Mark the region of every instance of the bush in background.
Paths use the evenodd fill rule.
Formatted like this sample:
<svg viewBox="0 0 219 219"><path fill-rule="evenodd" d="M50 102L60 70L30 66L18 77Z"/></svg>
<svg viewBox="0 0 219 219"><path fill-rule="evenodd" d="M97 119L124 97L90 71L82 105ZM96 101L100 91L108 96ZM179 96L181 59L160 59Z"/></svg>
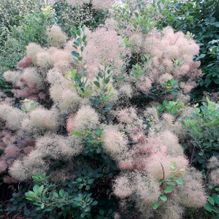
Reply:
<svg viewBox="0 0 219 219"><path fill-rule="evenodd" d="M199 55L195 58L201 61L204 74L200 82L201 90L216 89L219 83L219 58L218 54L219 50L219 40L218 42L219 34L219 5L218 1L211 0L201 1L197 0L187 1L178 1L172 0L166 2L166 6L161 12L163 17L160 21L161 26L171 25L174 29L183 31L185 33L189 31L192 34L199 44L201 49Z"/></svg>

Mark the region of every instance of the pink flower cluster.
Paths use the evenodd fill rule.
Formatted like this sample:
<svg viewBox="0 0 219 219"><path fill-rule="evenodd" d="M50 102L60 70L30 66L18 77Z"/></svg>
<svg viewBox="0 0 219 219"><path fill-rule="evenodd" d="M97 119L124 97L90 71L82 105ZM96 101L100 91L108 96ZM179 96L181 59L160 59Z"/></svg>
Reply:
<svg viewBox="0 0 219 219"><path fill-rule="evenodd" d="M144 68L145 73L140 79L137 83L137 87L142 91L147 93L151 88L153 84L159 84L161 85L170 80L175 80L179 82L179 85L183 94L189 93L196 85L196 80L201 74L201 70L199 70L200 62L194 61L193 59L195 55L198 55L199 51L199 47L193 39L179 31L175 33L171 27L165 27L162 32L153 31L149 34L145 36L141 36L137 37L132 36L131 40L134 45L141 48L140 50L149 55L149 60L146 64Z"/></svg>
<svg viewBox="0 0 219 219"><path fill-rule="evenodd" d="M182 178L185 182L185 186L182 185L182 189L175 188L169 198L173 203L183 207L183 206L187 206L184 201L186 199L190 203L190 207L198 208L203 206L206 201L206 196L203 189L202 178L199 177L195 178L191 177L192 175L191 171L193 171L189 166L188 161L185 156L182 148L177 137L173 132L164 129L155 133L152 131L147 134L145 133L145 129L143 121L137 115L136 111L132 108L127 108L116 113L120 128L128 134L128 138L132 146L126 146L126 150L123 150L120 155L110 154L118 163L121 173L116 179L114 185L114 191L115 195L122 199L134 199L142 212L146 212L143 206L149 206L147 210L152 208L153 203L159 200L159 197L162 193L161 181L173 178ZM193 187L196 183L197 188ZM155 213L151 210L152 213Z"/></svg>
<svg viewBox="0 0 219 219"><path fill-rule="evenodd" d="M127 153L132 154L132 156L126 160L119 162L119 167L124 170L128 170L132 171L136 170L139 171L144 172L149 175L158 180L160 180L166 177L166 178L176 175L174 174L180 175L185 172L188 165L188 162L183 155L183 152L178 149L180 146L175 135L167 131L165 133L161 133L158 135L152 136L148 138L142 138L140 142L135 146L133 150ZM171 165L174 163L176 166L175 172L171 172ZM161 137L159 136L163 136L166 135L166 138ZM176 149L170 147L175 147ZM173 141L175 144L174 146Z"/></svg>
<svg viewBox="0 0 219 219"><path fill-rule="evenodd" d="M22 136L22 133L15 133L6 126L6 125L2 124L1 126L0 135L0 149L1 153L0 158L0 174L3 175L3 182L5 183L9 183L9 184L17 182L14 178L8 175L7 171L12 165L14 161L27 155L34 149L35 142L34 141L31 137L26 136Z"/></svg>
<svg viewBox="0 0 219 219"><path fill-rule="evenodd" d="M92 0L92 4L95 9L100 10L107 10L111 8L112 6L116 1L117 0Z"/></svg>
<svg viewBox="0 0 219 219"><path fill-rule="evenodd" d="M4 78L13 85L13 92L16 98L26 98L38 101L44 101L48 99L47 85L46 74L49 69L53 68L57 69L64 74L72 67L72 61L71 52L69 49L69 42L66 42L67 38L64 32L62 32L60 27L53 25L48 31L48 38L50 45L57 47L43 48L39 45L35 43L31 43L27 46L26 51L26 56L22 60L17 63L18 71L8 71L4 73ZM66 43L66 47L64 49L60 49L65 45Z"/></svg>
<svg viewBox="0 0 219 219"><path fill-rule="evenodd" d="M115 30L108 30L104 28L98 28L93 32L88 32L87 37L87 44L82 54L83 61L85 62L85 66L87 71L87 74L88 78L93 79L100 69L104 67L112 66L116 75L120 74L123 63L122 57L126 52L124 47L123 46L122 38L119 36Z"/></svg>

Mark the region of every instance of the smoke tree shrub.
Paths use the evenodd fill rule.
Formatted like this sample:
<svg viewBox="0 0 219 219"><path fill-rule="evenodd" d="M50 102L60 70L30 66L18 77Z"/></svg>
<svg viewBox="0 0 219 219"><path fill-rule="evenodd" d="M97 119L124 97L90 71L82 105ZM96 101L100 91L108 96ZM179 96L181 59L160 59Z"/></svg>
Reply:
<svg viewBox="0 0 219 219"><path fill-rule="evenodd" d="M133 121L131 121L131 125L130 136L135 145L135 147L122 152L119 158L118 163L122 171L121 175L115 180L114 189L115 194L123 200L127 201L130 199L134 199L143 215L142 218L159 217L168 218L166 217L181 218L183 211L183 207L201 207L207 200L202 188L202 175L189 168L187 159L184 157L182 148L179 144L176 136L168 130L156 133L149 133L149 137L145 137L143 127L139 126L135 126ZM167 210L166 204L171 207L171 211ZM198 177L193 178L194 174ZM199 202L195 201L198 197ZM130 118L130 117L127 113L127 117ZM157 211L153 211L154 208Z"/></svg>
<svg viewBox="0 0 219 219"><path fill-rule="evenodd" d="M18 211L23 216L27 216L25 209L39 210L42 218L47 212L52 219L54 212L57 218L165 218L175 219L182 218L186 208L202 208L208 199L203 187L202 175L190 166L177 135L182 133L182 127L176 117L177 112L166 107L159 115L156 107L164 100L182 103L180 108L188 103L190 90L196 86L196 80L201 74L199 67L200 63L193 60L193 56L198 54L199 48L192 38L180 32L174 32L170 26L161 31L153 30L150 24L147 30L131 28L129 32L123 29L121 21L112 14L112 18L102 26L95 29L80 28L75 34L73 39L69 39L59 26L55 25L47 30L47 47L33 42L27 45L25 57L18 62L16 71L6 71L3 76L12 85L15 102L2 101L0 105L0 115L2 140L0 162L0 173L5 183L19 182L24 185L29 183L34 179L32 186L23 193L28 202ZM92 1L93 7L105 10L105 6L112 3L108 1ZM150 5L146 1L145 8L136 8L139 13L149 12ZM46 174L45 181L38 182ZM127 7L131 7L132 2L127 2ZM78 5L78 0L70 3ZM140 106L139 101L141 97L143 101ZM142 21L136 26L141 27Z"/></svg>

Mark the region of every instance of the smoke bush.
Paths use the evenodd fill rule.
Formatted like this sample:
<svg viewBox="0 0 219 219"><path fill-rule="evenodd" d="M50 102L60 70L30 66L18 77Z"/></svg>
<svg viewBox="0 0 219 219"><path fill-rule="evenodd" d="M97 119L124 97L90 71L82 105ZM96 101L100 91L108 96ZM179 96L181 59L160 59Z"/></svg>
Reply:
<svg viewBox="0 0 219 219"><path fill-rule="evenodd" d="M128 35L124 36L125 32L110 28L105 25L92 31L81 27L72 39L68 39L66 34L57 26L52 26L48 31L48 37L51 47L44 48L36 43L29 44L26 49L26 56L17 65L18 69L13 72L9 71L4 73L5 79L12 84L16 103L8 104L3 100L0 105L1 141L0 171L6 182L11 182L8 178L22 182L28 182L33 175L46 174L53 183L60 183L77 195L76 202L81 204L74 206L75 211L67 210L66 217L82 218L80 211L87 212L89 218L99 218L99 216L110 218L127 215L129 206L136 207L137 218L182 218L185 207L200 208L205 204L207 198L203 186L201 174L191 168L180 143L182 132L178 116L183 119L183 112L172 115L165 111L166 107L161 113L157 109L162 99L181 101L186 105L189 99L189 93L196 84L196 80L201 73L198 62L193 61L193 56L198 54L200 48L192 39L180 32L175 33L170 26L162 30L144 31L140 29L131 29ZM104 9L109 7L113 1L91 1L94 7ZM80 203L88 203L88 210ZM65 175L64 179L60 181L60 175ZM136 38L136 33L143 36ZM135 40L142 38L142 43ZM98 209L104 209L102 214Z"/></svg>

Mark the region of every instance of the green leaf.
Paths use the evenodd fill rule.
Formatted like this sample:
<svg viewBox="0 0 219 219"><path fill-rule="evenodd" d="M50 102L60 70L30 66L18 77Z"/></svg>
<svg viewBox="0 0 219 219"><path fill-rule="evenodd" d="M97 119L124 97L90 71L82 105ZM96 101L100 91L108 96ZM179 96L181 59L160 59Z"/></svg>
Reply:
<svg viewBox="0 0 219 219"><path fill-rule="evenodd" d="M204 206L204 209L208 211L208 212L212 212L213 210L213 206L208 203Z"/></svg>
<svg viewBox="0 0 219 219"><path fill-rule="evenodd" d="M183 179L181 178L177 178L176 181L177 185L183 185L184 183Z"/></svg>
<svg viewBox="0 0 219 219"><path fill-rule="evenodd" d="M98 81L94 81L94 83L96 86L96 87L100 88L100 83Z"/></svg>
<svg viewBox="0 0 219 219"><path fill-rule="evenodd" d="M214 213L219 214L219 208L215 208L214 206L213 212L216 212Z"/></svg>
<svg viewBox="0 0 219 219"><path fill-rule="evenodd" d="M109 83L111 78L109 77L111 76L107 77L104 81L105 84L108 84Z"/></svg>
<svg viewBox="0 0 219 219"><path fill-rule="evenodd" d="M99 203L96 201L97 200L93 201L92 205L97 205Z"/></svg>
<svg viewBox="0 0 219 219"><path fill-rule="evenodd" d="M219 188L215 188L215 190L219 192Z"/></svg>
<svg viewBox="0 0 219 219"><path fill-rule="evenodd" d="M78 47L79 47L81 43L81 39L79 38L77 38L74 42L74 44Z"/></svg>
<svg viewBox="0 0 219 219"><path fill-rule="evenodd" d="M170 165L171 170L174 170L172 171L176 170L177 166L175 161L172 161Z"/></svg>
<svg viewBox="0 0 219 219"><path fill-rule="evenodd" d="M83 134L80 130L74 130L72 133L72 135L76 137L80 137L84 135Z"/></svg>
<svg viewBox="0 0 219 219"><path fill-rule="evenodd" d="M45 205L44 203L41 203L41 207L40 205L41 209L44 209Z"/></svg>
<svg viewBox="0 0 219 219"><path fill-rule="evenodd" d="M78 52L74 51L72 51L72 54L73 58L77 59L77 61L80 57L80 54Z"/></svg>
<svg viewBox="0 0 219 219"><path fill-rule="evenodd" d="M31 191L25 193L25 198L30 201L33 201L37 198L35 193Z"/></svg>
<svg viewBox="0 0 219 219"><path fill-rule="evenodd" d="M166 195L161 195L160 198L163 202L166 202L168 199Z"/></svg>
<svg viewBox="0 0 219 219"><path fill-rule="evenodd" d="M62 189L59 190L59 195L61 198L65 196L65 191Z"/></svg>
<svg viewBox="0 0 219 219"><path fill-rule="evenodd" d="M59 198L59 196L57 192L54 192L52 193L54 198Z"/></svg>
<svg viewBox="0 0 219 219"><path fill-rule="evenodd" d="M44 189L44 185L42 185L40 186L38 191L40 192L38 193L42 193Z"/></svg>
<svg viewBox="0 0 219 219"><path fill-rule="evenodd" d="M212 205L216 204L215 203L214 200L210 195L208 198L208 202Z"/></svg>
<svg viewBox="0 0 219 219"><path fill-rule="evenodd" d="M213 193L211 197L215 200L214 201L215 203L219 205L219 195L214 193L214 195Z"/></svg>
<svg viewBox="0 0 219 219"><path fill-rule="evenodd" d="M96 129L96 134L99 138L102 134L102 129Z"/></svg>
<svg viewBox="0 0 219 219"><path fill-rule="evenodd" d="M168 186L164 189L164 193L166 193L167 194L172 192L173 191L173 187L172 186Z"/></svg>
<svg viewBox="0 0 219 219"><path fill-rule="evenodd" d="M33 188L33 192L37 193L39 189L39 185L34 185Z"/></svg>
<svg viewBox="0 0 219 219"><path fill-rule="evenodd" d="M153 202L152 208L155 210L159 208L160 207L160 203L159 202L155 202L154 204Z"/></svg>

